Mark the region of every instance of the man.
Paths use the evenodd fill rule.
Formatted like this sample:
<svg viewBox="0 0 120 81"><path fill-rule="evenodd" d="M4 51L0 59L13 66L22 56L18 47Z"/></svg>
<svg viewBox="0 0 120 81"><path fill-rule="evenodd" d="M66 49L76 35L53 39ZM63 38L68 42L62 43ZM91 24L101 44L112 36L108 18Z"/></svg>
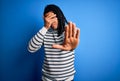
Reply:
<svg viewBox="0 0 120 81"><path fill-rule="evenodd" d="M47 5L44 10L44 25L42 29L40 29L38 33L31 39L29 43L28 50L32 53L33 53L40 49L42 45L44 45L45 53L44 62L42 72L43 72L42 79L44 81L72 81L74 78L75 69L74 68L74 50L77 46L79 42L79 36L80 30L77 28L76 28L75 24L71 22L67 22L67 21L63 13L59 7L55 5L51 4L49 5ZM66 26L64 25L67 24Z"/></svg>

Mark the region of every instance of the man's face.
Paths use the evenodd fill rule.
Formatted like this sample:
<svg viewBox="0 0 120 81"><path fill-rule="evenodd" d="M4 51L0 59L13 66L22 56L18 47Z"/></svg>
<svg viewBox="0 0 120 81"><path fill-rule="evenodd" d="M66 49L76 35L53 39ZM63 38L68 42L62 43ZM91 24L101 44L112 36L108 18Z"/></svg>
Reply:
<svg viewBox="0 0 120 81"><path fill-rule="evenodd" d="M52 24L51 22L51 26L53 29L57 29L58 25L58 18L55 16L52 15L56 15L51 11L45 14L49 15L47 14L49 14L54 17L51 18Z"/></svg>

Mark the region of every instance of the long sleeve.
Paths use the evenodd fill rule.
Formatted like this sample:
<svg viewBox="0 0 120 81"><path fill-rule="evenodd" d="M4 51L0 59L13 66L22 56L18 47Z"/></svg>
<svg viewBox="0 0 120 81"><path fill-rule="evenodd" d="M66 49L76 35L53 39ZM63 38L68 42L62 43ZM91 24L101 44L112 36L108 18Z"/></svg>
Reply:
<svg viewBox="0 0 120 81"><path fill-rule="evenodd" d="M47 30L44 26L43 28L38 31L40 32L36 32L38 33L29 41L28 50L29 52L33 53L40 49L43 43L43 40L45 35L47 31Z"/></svg>

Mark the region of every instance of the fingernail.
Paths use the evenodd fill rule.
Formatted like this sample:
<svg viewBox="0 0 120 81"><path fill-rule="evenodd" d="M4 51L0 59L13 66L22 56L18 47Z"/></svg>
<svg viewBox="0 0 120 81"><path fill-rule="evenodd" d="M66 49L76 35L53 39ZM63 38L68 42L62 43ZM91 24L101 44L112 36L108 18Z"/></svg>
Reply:
<svg viewBox="0 0 120 81"><path fill-rule="evenodd" d="M77 25L75 23L72 24Z"/></svg>
<svg viewBox="0 0 120 81"><path fill-rule="evenodd" d="M72 23L72 21L69 22Z"/></svg>
<svg viewBox="0 0 120 81"><path fill-rule="evenodd" d="M71 21L68 22L69 24L73 22Z"/></svg>
<svg viewBox="0 0 120 81"><path fill-rule="evenodd" d="M65 25L66 28L68 25Z"/></svg>

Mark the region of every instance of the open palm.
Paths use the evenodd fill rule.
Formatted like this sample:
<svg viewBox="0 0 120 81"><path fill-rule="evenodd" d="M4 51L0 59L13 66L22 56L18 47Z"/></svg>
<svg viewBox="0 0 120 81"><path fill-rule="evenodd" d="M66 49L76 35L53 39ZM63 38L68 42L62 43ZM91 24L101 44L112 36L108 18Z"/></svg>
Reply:
<svg viewBox="0 0 120 81"><path fill-rule="evenodd" d="M74 24L71 22L69 22L67 26L65 28L65 37L64 41L62 45L55 44L54 43L53 48L55 48L68 51L73 50L76 48L79 43L79 40L80 30L76 28L75 24Z"/></svg>

